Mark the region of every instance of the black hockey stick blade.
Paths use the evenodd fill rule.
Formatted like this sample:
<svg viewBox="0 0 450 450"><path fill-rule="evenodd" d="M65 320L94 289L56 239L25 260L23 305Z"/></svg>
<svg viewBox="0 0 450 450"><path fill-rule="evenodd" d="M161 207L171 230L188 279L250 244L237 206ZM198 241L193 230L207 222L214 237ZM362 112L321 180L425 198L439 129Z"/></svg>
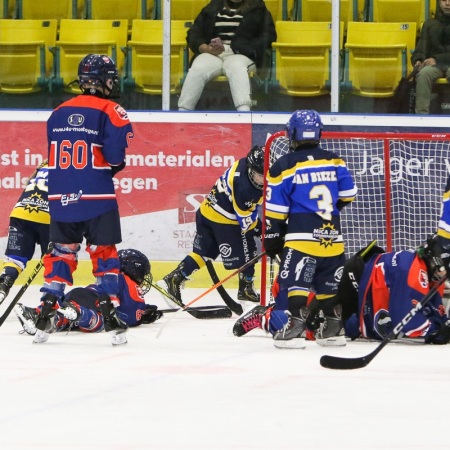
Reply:
<svg viewBox="0 0 450 450"><path fill-rule="evenodd" d="M353 358L349 358L327 355L323 355L320 360L320 365L325 368L343 370L349 370L362 368L367 366L388 343L397 338L406 324L414 317L417 312L423 308L439 289L441 285L445 283L447 277L443 277L423 298L420 302L417 302L413 308L406 315L372 352L365 356Z"/></svg>
<svg viewBox="0 0 450 450"><path fill-rule="evenodd" d="M5 311L0 317L0 327L3 324L15 306L28 288L42 268L43 266L43 258L37 264L30 275L28 279L21 288L16 295L8 307Z"/></svg>
<svg viewBox="0 0 450 450"><path fill-rule="evenodd" d="M216 288L224 302L228 307L231 311L239 316L243 313L243 308L238 302L234 301L231 297L226 291L222 284ZM214 268L212 261L209 260L205 263L210 276L214 284L219 283L219 278Z"/></svg>
<svg viewBox="0 0 450 450"><path fill-rule="evenodd" d="M230 309L226 307L222 307L220 308L199 310L190 308L185 309L189 314L198 319L217 319L228 318L232 316L232 313ZM170 300L174 304L178 305L181 309L185 307L185 305L173 296L162 287L157 284L152 282L152 286L164 297Z"/></svg>
<svg viewBox="0 0 450 450"><path fill-rule="evenodd" d="M204 319L213 319L230 318L232 315L232 311L228 307L221 305L215 305L213 306L207 306L191 307L186 309L190 314L197 318ZM176 312L180 310L179 308L173 308L167 309L158 310L164 313L169 313Z"/></svg>

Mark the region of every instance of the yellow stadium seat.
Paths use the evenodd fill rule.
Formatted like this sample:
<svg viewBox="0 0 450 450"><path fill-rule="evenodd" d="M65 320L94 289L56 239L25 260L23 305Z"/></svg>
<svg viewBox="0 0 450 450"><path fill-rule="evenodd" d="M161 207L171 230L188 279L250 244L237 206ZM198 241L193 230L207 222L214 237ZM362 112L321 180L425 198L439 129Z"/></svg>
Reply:
<svg viewBox="0 0 450 450"><path fill-rule="evenodd" d="M351 89L352 93L369 97L391 97L401 78L412 69L409 61L411 52L415 48L416 28L416 23L390 23L368 22L350 22L348 26L347 39L345 46L345 59L344 82L343 87Z"/></svg>
<svg viewBox="0 0 450 450"><path fill-rule="evenodd" d="M15 17L18 19L57 19L58 21L62 19L71 19L77 17L77 0L55 0L51 1L27 0L16 0L16 6Z"/></svg>
<svg viewBox="0 0 450 450"><path fill-rule="evenodd" d="M103 20L119 20L127 19L130 27L134 19L141 19L152 18L154 4L154 0L85 0L85 15L86 19Z"/></svg>
<svg viewBox="0 0 450 450"><path fill-rule="evenodd" d="M331 0L295 0L295 20L314 22L312 21L328 22L332 22L332 4ZM340 21L344 22L346 28L347 23L350 21L358 21L362 16L364 8L364 0L340 0Z"/></svg>
<svg viewBox="0 0 450 450"><path fill-rule="evenodd" d="M276 21L277 41L272 44L275 51L275 76L283 93L294 96L317 96L329 93L330 67L330 56L332 41L332 31L330 22L312 22ZM342 48L343 40L343 25L341 21L340 32L340 48Z"/></svg>
<svg viewBox="0 0 450 450"><path fill-rule="evenodd" d="M59 39L54 47L55 58L54 77L51 81L50 86L51 91L56 86L63 86L67 91L75 93L81 93L77 83L73 83L77 78L78 66L83 57L90 53L106 54L114 60L120 75L123 70L125 58L122 48L125 48L128 35L128 20L97 20L63 19L60 23Z"/></svg>
<svg viewBox="0 0 450 450"><path fill-rule="evenodd" d="M126 84L134 87L136 91L148 94L160 95L162 91L163 57L163 20L134 20L132 27L132 35L127 47L127 77L125 81ZM171 23L171 73L170 92L175 93L179 92L186 68L187 52L186 36L188 24L185 20L173 20Z"/></svg>
<svg viewBox="0 0 450 450"><path fill-rule="evenodd" d="M430 0L371 0L369 6L369 21L380 22L416 22L418 28L429 16Z"/></svg>
<svg viewBox="0 0 450 450"><path fill-rule="evenodd" d="M30 20L0 19L0 92L17 94L36 92L46 86L49 78L54 57L48 49L55 44L57 33L57 20Z"/></svg>
<svg viewBox="0 0 450 450"><path fill-rule="evenodd" d="M171 20L176 20L193 21L197 16L203 7L207 5L211 0L171 0ZM157 8L156 18L159 20L163 18L164 0L156 0L156 10Z"/></svg>

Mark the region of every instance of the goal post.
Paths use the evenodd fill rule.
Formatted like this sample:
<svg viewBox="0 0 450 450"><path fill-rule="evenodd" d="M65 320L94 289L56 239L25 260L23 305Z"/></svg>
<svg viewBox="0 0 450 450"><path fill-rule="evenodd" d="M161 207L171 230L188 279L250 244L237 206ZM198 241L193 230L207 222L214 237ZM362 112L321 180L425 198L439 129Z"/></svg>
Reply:
<svg viewBox="0 0 450 450"><path fill-rule="evenodd" d="M450 134L441 133L327 132L323 131L321 139L322 148L335 152L344 159L353 177L358 190L356 199L341 212L341 224L346 250L346 256L350 256L375 239L387 251L392 251L416 248L425 241L428 235L436 231L440 214L442 196L450 169ZM269 137L266 143L267 170L278 155L288 151L286 138L283 131ZM267 258L263 258L261 265L261 303L266 304L269 295ZM265 209L263 204L262 212L263 230L265 226Z"/></svg>

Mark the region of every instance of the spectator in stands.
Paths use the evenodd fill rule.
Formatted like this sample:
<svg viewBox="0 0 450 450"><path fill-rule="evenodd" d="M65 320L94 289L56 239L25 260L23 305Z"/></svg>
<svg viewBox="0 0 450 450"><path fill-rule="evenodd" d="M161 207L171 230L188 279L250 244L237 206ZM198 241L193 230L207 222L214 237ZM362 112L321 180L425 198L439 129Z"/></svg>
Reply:
<svg viewBox="0 0 450 450"><path fill-rule="evenodd" d="M412 65L419 70L416 79L416 103L415 110L416 114L428 114L430 108L431 94L434 82L439 78L445 77L450 81L450 0L437 0L436 11L435 18L428 19L424 22L416 48L411 58Z"/></svg>
<svg viewBox="0 0 450 450"><path fill-rule="evenodd" d="M187 42L194 55L193 61L186 77L178 103L179 110L194 110L206 84L220 75L227 75L234 104L238 111L250 111L252 105L249 72L256 72L256 68L263 67L265 56L276 38L275 26L272 17L263 0L213 0L201 10L187 34Z"/></svg>

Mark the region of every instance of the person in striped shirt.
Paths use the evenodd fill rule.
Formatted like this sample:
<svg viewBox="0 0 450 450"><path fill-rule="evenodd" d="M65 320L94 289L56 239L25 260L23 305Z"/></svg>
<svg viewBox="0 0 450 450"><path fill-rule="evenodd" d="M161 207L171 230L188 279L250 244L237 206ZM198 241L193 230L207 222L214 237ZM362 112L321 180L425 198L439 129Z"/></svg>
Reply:
<svg viewBox="0 0 450 450"><path fill-rule="evenodd" d="M272 44L276 39L276 33L273 19L263 0L213 0L203 8L188 31L187 38L188 45L194 55L182 89L178 103L179 110L194 110L202 94L206 83L221 75L225 75L229 83L234 105L238 111L250 111L252 104L249 73L263 66L265 57Z"/></svg>

